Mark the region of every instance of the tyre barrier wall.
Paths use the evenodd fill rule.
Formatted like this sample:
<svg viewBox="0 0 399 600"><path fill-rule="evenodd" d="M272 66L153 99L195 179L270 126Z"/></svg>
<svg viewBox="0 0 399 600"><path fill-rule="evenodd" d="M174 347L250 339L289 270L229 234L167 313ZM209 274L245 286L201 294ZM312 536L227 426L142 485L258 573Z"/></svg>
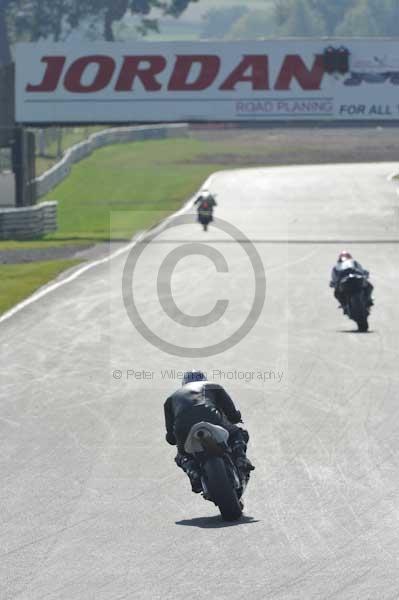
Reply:
<svg viewBox="0 0 399 600"><path fill-rule="evenodd" d="M37 205L18 208L7 208L0 210L0 239L6 240L11 239L30 239L43 236L44 235L56 231L57 227L57 202L44 202Z"/></svg>
<svg viewBox="0 0 399 600"><path fill-rule="evenodd" d="M86 140L74 146L67 150L63 159L35 180L37 199L45 195L65 178L69 175L72 164L80 161L91 154L95 150L103 146L118 143L124 143L134 141L141 141L153 139L160 139L178 137L183 137L188 135L189 128L187 124L170 124L172 125L141 126L107 129L93 134Z"/></svg>

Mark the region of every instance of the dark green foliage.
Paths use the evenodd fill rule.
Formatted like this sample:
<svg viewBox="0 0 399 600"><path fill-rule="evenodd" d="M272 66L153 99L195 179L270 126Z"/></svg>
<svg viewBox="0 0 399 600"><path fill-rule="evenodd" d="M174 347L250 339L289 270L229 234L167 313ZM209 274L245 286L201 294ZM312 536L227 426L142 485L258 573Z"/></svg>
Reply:
<svg viewBox="0 0 399 600"><path fill-rule="evenodd" d="M279 35L313 37L325 34L325 24L318 10L313 7L311 0L276 0L276 19Z"/></svg>
<svg viewBox="0 0 399 600"><path fill-rule="evenodd" d="M325 29L325 33L329 35L333 35L337 27L343 20L346 13L348 13L356 2L356 0L335 0L331 2L327 2L324 0L309 0L309 6L314 12L314 14L318 14L323 21Z"/></svg>
<svg viewBox="0 0 399 600"><path fill-rule="evenodd" d="M35 41L41 39L50 39L54 41L64 40L72 30L76 29L83 24L87 27L93 22L97 28L99 23L103 33L103 38L109 41L114 41L113 25L119 22L126 15L132 14L138 17L137 29L143 35L149 30L157 30L157 20L148 17L154 8L161 14L179 17L189 4L199 0L0 0L0 64L9 62L10 57L9 53L8 38L13 41L24 40Z"/></svg>
<svg viewBox="0 0 399 600"><path fill-rule="evenodd" d="M337 33L344 35L386 36L398 36L399 32L399 0L358 0L346 14L344 19L337 29Z"/></svg>
<svg viewBox="0 0 399 600"><path fill-rule="evenodd" d="M275 22L273 12L273 7L270 5L261 10L252 10L246 13L235 22L229 33L226 37L237 40L246 39L261 39L272 36L275 30Z"/></svg>
<svg viewBox="0 0 399 600"><path fill-rule="evenodd" d="M327 35L362 36L397 36L399 32L399 0L273 0L275 12L276 35L303 36Z"/></svg>

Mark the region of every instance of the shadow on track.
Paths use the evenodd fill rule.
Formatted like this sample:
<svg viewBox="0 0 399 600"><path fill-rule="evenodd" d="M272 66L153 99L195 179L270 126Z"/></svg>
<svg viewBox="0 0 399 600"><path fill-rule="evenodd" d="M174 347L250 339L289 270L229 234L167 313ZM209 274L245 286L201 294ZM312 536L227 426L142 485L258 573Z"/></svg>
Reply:
<svg viewBox="0 0 399 600"><path fill-rule="evenodd" d="M365 335L366 334L373 334L376 332L372 330L369 330L364 332L360 331L357 329L353 329L351 330L337 330L338 333L353 334Z"/></svg>
<svg viewBox="0 0 399 600"><path fill-rule="evenodd" d="M202 517L190 519L186 519L179 521L174 522L178 525L189 526L203 528L221 528L237 526L246 524L259 523L260 521L253 518L249 516L243 516L240 520L231 522L223 521L220 516L215 516L213 517Z"/></svg>

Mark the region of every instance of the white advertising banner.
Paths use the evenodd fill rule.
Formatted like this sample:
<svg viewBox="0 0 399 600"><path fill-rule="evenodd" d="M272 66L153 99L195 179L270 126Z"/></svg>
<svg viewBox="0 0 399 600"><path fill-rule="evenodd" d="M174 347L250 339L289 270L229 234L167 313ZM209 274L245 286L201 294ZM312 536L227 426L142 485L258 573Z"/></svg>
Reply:
<svg viewBox="0 0 399 600"><path fill-rule="evenodd" d="M275 41L237 42L102 43L79 45L57 44L18 44L16 52L16 120L21 123L97 123L204 121L254 121L399 120L399 41L370 39L306 40L280 40ZM345 73L328 73L325 67L324 52L328 46L347 49L349 53L349 70Z"/></svg>

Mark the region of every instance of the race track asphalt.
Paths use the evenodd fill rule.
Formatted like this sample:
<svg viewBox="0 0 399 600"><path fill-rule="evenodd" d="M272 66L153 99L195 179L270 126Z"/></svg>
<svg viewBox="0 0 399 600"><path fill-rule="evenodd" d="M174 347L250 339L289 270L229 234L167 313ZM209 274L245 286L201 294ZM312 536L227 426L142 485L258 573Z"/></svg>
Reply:
<svg viewBox="0 0 399 600"><path fill-rule="evenodd" d="M388 178L394 164L363 164L257 169L218 173L208 183L218 200L217 216L238 228L253 244L261 257L266 276L266 299L258 322L242 341L217 355L197 358L169 355L141 336L128 318L122 299L122 276L127 254L95 267L1 323L0 496L0 600L203 600L241 600L247 596L259 600L346 600L398 598L399 516L399 295L399 201L394 184ZM167 229L143 250L132 282L139 315L154 333L171 343L200 348L225 339L244 322L254 298L254 276L244 247L213 227L205 234L196 223ZM236 525L222 523L213 505L190 493L188 480L173 464L174 449L164 443L163 401L180 384L171 371L202 367L238 401L251 436L249 455L257 466L246 494L246 516ZM368 334L356 334L354 324L339 312L328 285L331 266L344 246L371 272L376 301ZM176 306L193 317L209 312L219 298L229 300L220 322L197 328L175 323L162 309L157 294L157 279L162 261L176 248L184 248L170 282ZM228 269L218 273L208 256L188 256L185 243L205 242L224 257ZM160 301L167 302L165 264L159 277Z"/></svg>

